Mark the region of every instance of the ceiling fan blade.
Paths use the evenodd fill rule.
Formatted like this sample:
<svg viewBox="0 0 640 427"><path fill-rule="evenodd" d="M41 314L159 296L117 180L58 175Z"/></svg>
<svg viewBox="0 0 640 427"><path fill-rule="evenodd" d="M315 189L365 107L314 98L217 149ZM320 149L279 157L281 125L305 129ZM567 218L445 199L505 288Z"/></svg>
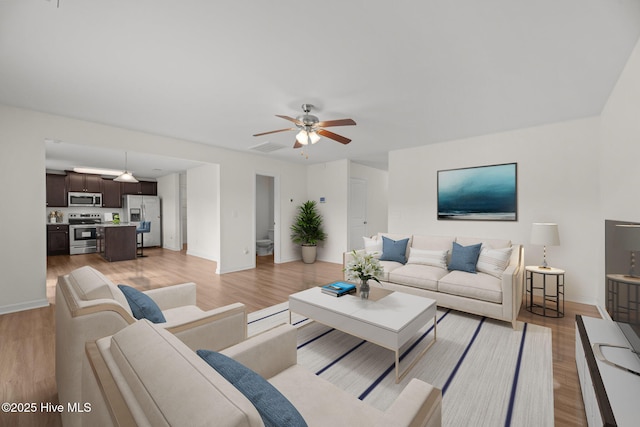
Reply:
<svg viewBox="0 0 640 427"><path fill-rule="evenodd" d="M339 126L356 125L356 122L352 119L348 118L350 119L342 119L336 120L322 121L318 123L318 127L326 127Z"/></svg>
<svg viewBox="0 0 640 427"><path fill-rule="evenodd" d="M343 144L347 144L351 142L351 140L347 138L324 129L321 129L316 132L321 135L334 140L338 142Z"/></svg>
<svg viewBox="0 0 640 427"><path fill-rule="evenodd" d="M304 126L304 123L299 120L288 116L282 115L276 115L276 117L279 117L292 122L299 126Z"/></svg>
<svg viewBox="0 0 640 427"><path fill-rule="evenodd" d="M281 132L285 131L296 130L295 128L285 128L287 129L282 129L271 131L255 134L252 136L260 136L275 133Z"/></svg>
<svg viewBox="0 0 640 427"><path fill-rule="evenodd" d="M297 139L296 140L293 147L295 149L303 147L303 145L298 142Z"/></svg>

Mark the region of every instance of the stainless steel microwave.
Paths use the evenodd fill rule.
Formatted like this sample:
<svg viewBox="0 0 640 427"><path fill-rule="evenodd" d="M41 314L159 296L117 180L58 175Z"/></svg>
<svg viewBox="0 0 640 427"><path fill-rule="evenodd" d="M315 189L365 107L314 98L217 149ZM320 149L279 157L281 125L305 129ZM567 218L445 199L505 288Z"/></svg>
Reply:
<svg viewBox="0 0 640 427"><path fill-rule="evenodd" d="M100 193L68 192L68 206L80 206L85 207L89 206L102 207L102 194Z"/></svg>

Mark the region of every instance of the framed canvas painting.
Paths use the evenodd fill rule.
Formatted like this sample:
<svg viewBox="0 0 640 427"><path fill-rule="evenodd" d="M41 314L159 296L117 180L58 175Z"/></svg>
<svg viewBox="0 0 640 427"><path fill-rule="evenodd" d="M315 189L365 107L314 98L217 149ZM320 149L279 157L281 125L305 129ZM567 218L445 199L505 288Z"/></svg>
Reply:
<svg viewBox="0 0 640 427"><path fill-rule="evenodd" d="M476 220L499 221L517 221L517 163L502 164L438 171L437 184L437 214L439 220Z"/></svg>

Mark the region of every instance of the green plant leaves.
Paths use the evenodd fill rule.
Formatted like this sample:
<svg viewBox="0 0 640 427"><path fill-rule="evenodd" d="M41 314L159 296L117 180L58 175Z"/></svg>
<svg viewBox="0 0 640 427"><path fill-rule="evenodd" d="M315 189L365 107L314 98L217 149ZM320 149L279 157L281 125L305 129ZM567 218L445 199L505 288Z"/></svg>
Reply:
<svg viewBox="0 0 640 427"><path fill-rule="evenodd" d="M317 205L315 201L307 201L298 207L298 213L291 227L291 238L294 243L304 245L317 245L317 243L326 239L326 235L322 228L323 219L317 209Z"/></svg>

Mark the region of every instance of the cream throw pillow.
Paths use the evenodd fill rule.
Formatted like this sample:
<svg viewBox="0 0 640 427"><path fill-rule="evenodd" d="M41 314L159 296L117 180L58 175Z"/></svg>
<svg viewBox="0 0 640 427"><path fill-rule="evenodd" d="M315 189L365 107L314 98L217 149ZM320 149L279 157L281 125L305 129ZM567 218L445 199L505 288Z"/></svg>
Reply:
<svg viewBox="0 0 640 427"><path fill-rule="evenodd" d="M412 247L410 250L409 260L408 258L407 264L413 264L428 265L438 267L445 269L447 268L447 260L448 250L430 250L416 249Z"/></svg>
<svg viewBox="0 0 640 427"><path fill-rule="evenodd" d="M382 239L363 237L364 243L364 249L366 254L370 254L377 258L381 256L383 249L383 244Z"/></svg>
<svg viewBox="0 0 640 427"><path fill-rule="evenodd" d="M493 276L501 279L502 274L509 264L512 251L512 248L493 249L487 246L483 246L476 266L476 270Z"/></svg>

